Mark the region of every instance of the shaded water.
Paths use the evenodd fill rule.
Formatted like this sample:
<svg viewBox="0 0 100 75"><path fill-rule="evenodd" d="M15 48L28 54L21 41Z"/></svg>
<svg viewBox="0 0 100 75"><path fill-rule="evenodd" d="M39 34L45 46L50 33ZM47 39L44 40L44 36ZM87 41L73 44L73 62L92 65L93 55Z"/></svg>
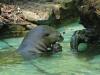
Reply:
<svg viewBox="0 0 100 75"><path fill-rule="evenodd" d="M16 50L16 49L20 44L23 38L16 38L1 40L0 43L0 75L99 75L100 73L100 56L99 54L94 56L90 59L89 58L88 53L86 54L82 54L84 55L80 54L79 56L75 56L74 53L73 55L70 49L70 44L69 46L70 39L74 31L77 30L83 29L82 25L80 25L78 20L76 20L72 22L67 22L67 21L63 23L62 24L63 27L59 28L58 30L61 32L65 31L66 33L65 35L64 33L64 38L65 38L63 42L61 44L63 47L63 51L60 53L56 53L58 54L53 55L50 57L40 57L31 61L25 61L21 58L15 54L12 55L13 52L12 51ZM65 25L67 26L64 26Z"/></svg>

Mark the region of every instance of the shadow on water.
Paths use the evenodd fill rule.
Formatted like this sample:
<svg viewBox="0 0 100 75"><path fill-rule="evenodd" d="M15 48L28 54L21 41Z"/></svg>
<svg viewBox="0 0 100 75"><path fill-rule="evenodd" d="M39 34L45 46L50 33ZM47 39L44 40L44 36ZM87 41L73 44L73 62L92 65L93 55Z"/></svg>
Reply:
<svg viewBox="0 0 100 75"><path fill-rule="evenodd" d="M89 47L84 51L82 51L75 55L77 56L77 57L81 59L82 58L86 58L87 62L89 60L91 60L96 56L100 55L100 46L97 45L99 44L94 44L96 45L93 44L89 45Z"/></svg>
<svg viewBox="0 0 100 75"><path fill-rule="evenodd" d="M57 23L59 24L54 27L56 28L61 28L68 25L72 23L76 23L74 22L78 21L78 18L71 18L71 20L65 20L67 21L63 20L65 21L61 21L61 23ZM61 24L62 24L62 25L61 26Z"/></svg>

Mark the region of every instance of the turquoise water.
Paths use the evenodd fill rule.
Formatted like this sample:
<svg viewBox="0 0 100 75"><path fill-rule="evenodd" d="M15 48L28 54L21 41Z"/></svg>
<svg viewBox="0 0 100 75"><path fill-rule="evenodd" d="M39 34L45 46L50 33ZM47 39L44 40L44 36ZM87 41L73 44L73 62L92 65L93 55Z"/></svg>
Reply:
<svg viewBox="0 0 100 75"><path fill-rule="evenodd" d="M17 38L5 39L0 41L0 75L100 75L100 56L99 54L95 55L90 59L88 58L92 56L93 55L92 54L87 52L87 54L81 54L78 56L77 56L73 54L72 53L70 49L70 44L69 46L70 39L74 31L77 30L83 29L82 25L80 25L78 20L74 20L76 21L70 21L72 22L67 21L62 23L62 27L61 27L57 30L61 32L61 33L65 31L66 33L62 36L64 36L64 40L61 44L63 48L63 51L60 53L55 54L49 57L38 57L38 58L31 61L25 61L20 57L15 54L12 55L13 52L11 51L15 51L18 47L20 44L23 38ZM90 54L91 56L89 56Z"/></svg>

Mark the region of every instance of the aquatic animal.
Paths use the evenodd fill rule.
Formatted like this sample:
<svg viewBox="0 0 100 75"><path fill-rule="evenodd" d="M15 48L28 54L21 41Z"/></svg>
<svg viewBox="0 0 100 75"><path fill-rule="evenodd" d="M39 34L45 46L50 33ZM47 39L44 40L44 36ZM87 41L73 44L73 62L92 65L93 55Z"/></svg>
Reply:
<svg viewBox="0 0 100 75"><path fill-rule="evenodd" d="M38 26L28 32L24 38L21 44L17 50L25 59L32 59L33 57L42 53L46 53L52 51L53 53L54 51L55 50L50 50L50 51L47 49L51 47L51 45L55 44L57 42L62 42L64 38L63 37L60 32L59 32L54 28L50 26L43 25L39 25L41 26ZM56 50L55 52L57 52Z"/></svg>

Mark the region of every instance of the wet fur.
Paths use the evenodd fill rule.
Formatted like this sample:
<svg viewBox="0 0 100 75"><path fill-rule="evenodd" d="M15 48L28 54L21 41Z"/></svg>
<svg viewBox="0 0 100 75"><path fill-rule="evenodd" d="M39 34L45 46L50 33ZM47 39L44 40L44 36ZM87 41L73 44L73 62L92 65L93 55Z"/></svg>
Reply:
<svg viewBox="0 0 100 75"><path fill-rule="evenodd" d="M44 53L47 52L47 46L48 48L51 44L52 43L56 42L57 41L62 41L63 39L63 38L60 33L61 32L55 31L57 30L49 26L47 26L41 25L43 26L39 26L29 31L22 42L19 48L18 49L18 50L22 56L26 59L31 59L38 54Z"/></svg>

